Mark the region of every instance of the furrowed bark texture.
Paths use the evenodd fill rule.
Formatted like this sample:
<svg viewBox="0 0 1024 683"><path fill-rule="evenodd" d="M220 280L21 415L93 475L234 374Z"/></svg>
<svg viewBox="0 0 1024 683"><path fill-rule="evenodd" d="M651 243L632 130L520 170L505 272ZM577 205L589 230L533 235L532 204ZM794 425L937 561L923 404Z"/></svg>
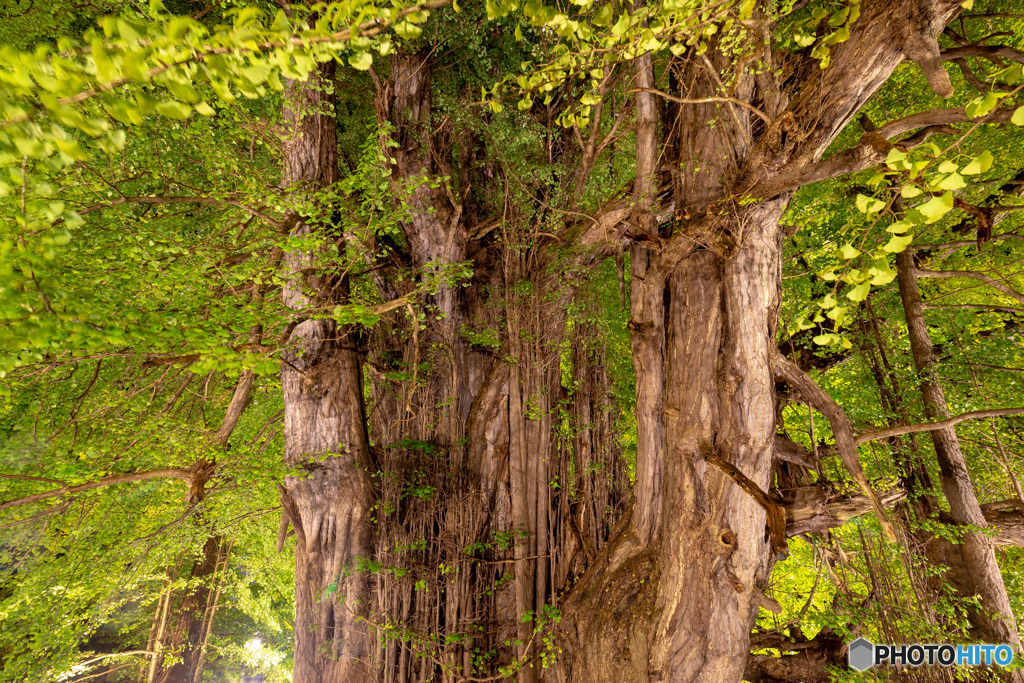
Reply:
<svg viewBox="0 0 1024 683"><path fill-rule="evenodd" d="M369 512L371 502L370 461L363 406L361 372L352 329L327 318L300 321L291 335L290 348L284 352L281 378L284 401L285 463L303 468L304 475L285 477L281 501L297 536L296 565L295 680L313 683L343 683L369 680L370 639L363 619L368 613L369 584L358 560L371 556ZM289 82L285 91L284 118L289 130L282 183L308 209L318 204L314 194L338 179L337 145L331 95L333 64L321 66L305 83ZM321 254L296 250L285 255L293 278L283 293L285 304L294 309L343 303L347 300L347 281L319 264ZM328 248L344 254L339 231L333 231L330 207L321 207L319 223L305 218L294 227L292 236L322 235Z"/></svg>
<svg viewBox="0 0 1024 683"><path fill-rule="evenodd" d="M1016 624L1004 582L996 560L992 541L982 532L966 532L959 544L930 544L935 560L950 565L949 576L964 597L977 596L981 597L981 609L969 609L972 635L985 642L1010 644L1020 650ZM906 250L897 256L898 282L906 319L913 358L921 380L921 390L928 420L937 421L949 417L945 395L936 371L936 358L925 318L923 305L917 282L912 251ZM954 523L985 528L988 524L977 499L966 462L954 426L930 431L940 470L940 480ZM1009 674L1011 680L1024 681L1024 673Z"/></svg>

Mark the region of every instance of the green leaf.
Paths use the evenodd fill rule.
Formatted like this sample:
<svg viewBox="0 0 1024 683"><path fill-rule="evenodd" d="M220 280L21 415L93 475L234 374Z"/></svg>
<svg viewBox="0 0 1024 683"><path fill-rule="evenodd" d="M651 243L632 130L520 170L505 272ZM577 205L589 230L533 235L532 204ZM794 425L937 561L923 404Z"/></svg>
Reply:
<svg viewBox="0 0 1024 683"><path fill-rule="evenodd" d="M846 260L850 260L858 256L863 253L848 243L836 251L837 256Z"/></svg>
<svg viewBox="0 0 1024 683"><path fill-rule="evenodd" d="M613 15L613 8L610 2L601 7L595 14L593 20L593 24L596 26L608 26L611 22Z"/></svg>
<svg viewBox="0 0 1024 683"><path fill-rule="evenodd" d="M986 172L992 167L994 160L993 156L989 150L985 150L969 163L965 166L961 172L964 175L972 175Z"/></svg>
<svg viewBox="0 0 1024 683"><path fill-rule="evenodd" d="M855 201L858 209L863 213L869 214L877 212L885 208L886 203L878 199L861 194L858 194Z"/></svg>
<svg viewBox="0 0 1024 683"><path fill-rule="evenodd" d="M865 300L870 291L871 285L869 282L865 282L851 289L846 295L846 297L855 302L860 302Z"/></svg>
<svg viewBox="0 0 1024 683"><path fill-rule="evenodd" d="M906 235L902 236L894 235L883 248L886 252L893 253L900 253L913 241L913 235Z"/></svg>
<svg viewBox="0 0 1024 683"><path fill-rule="evenodd" d="M904 219L892 223L886 230L892 233L901 234L906 232L914 225L911 221Z"/></svg>
<svg viewBox="0 0 1024 683"><path fill-rule="evenodd" d="M402 21L394 27L395 33L405 40L411 40L419 37L422 33L422 29L419 27L407 21Z"/></svg>
<svg viewBox="0 0 1024 683"><path fill-rule="evenodd" d="M187 119L191 112L191 107L183 103L172 100L158 102L156 105L156 111L160 114L172 119L181 120Z"/></svg>
<svg viewBox="0 0 1024 683"><path fill-rule="evenodd" d="M942 190L955 190L965 188L966 184L962 176L958 173L954 172L946 175L935 178L930 185L933 189Z"/></svg>
<svg viewBox="0 0 1024 683"><path fill-rule="evenodd" d="M894 147L889 151L885 163L890 169L897 170L909 170L910 164L906 161L908 154Z"/></svg>
<svg viewBox="0 0 1024 683"><path fill-rule="evenodd" d="M954 199L951 191L946 193L938 197L935 197L916 208L926 217L926 223L929 224L936 222L953 208Z"/></svg>
<svg viewBox="0 0 1024 683"><path fill-rule="evenodd" d="M839 335L831 333L824 333L824 334L813 337L814 343L824 346L833 344L838 342L840 339Z"/></svg>
<svg viewBox="0 0 1024 683"><path fill-rule="evenodd" d="M1011 118L1012 123L1018 126L1024 126L1024 106L1017 108Z"/></svg>
<svg viewBox="0 0 1024 683"><path fill-rule="evenodd" d="M358 52L349 56L348 60L350 65L354 68L361 71L369 70L373 62L372 54L367 51L363 52Z"/></svg>
<svg viewBox="0 0 1024 683"><path fill-rule="evenodd" d="M984 116L991 112L998 104L999 98L997 92L991 91L983 96L980 96L974 99L966 105L965 111L969 118L974 118Z"/></svg>
<svg viewBox="0 0 1024 683"><path fill-rule="evenodd" d="M918 196L922 194L922 190L912 185L906 185L901 188L901 196L904 198L912 198Z"/></svg>
<svg viewBox="0 0 1024 683"><path fill-rule="evenodd" d="M809 46L815 42L816 38L812 35L802 31L798 31L794 36L794 42L801 48Z"/></svg>
<svg viewBox="0 0 1024 683"><path fill-rule="evenodd" d="M886 261L877 261L875 266L869 269L869 274L873 276L870 282L871 285L878 286L889 284L897 275L896 271L891 269Z"/></svg>
<svg viewBox="0 0 1024 683"><path fill-rule="evenodd" d="M616 36L622 36L628 29L630 25L628 14L624 13L612 28L611 33Z"/></svg>

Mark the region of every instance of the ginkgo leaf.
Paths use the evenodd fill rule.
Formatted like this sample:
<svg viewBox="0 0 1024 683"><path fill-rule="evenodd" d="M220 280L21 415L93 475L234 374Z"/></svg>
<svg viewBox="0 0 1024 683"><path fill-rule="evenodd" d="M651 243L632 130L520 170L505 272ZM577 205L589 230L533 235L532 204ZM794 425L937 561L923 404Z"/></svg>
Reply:
<svg viewBox="0 0 1024 683"><path fill-rule="evenodd" d="M901 234L906 232L914 225L909 221L905 219L892 223L886 230L889 232L897 234Z"/></svg>
<svg viewBox="0 0 1024 683"><path fill-rule="evenodd" d="M902 252L913 240L913 235L903 235L905 236L894 235L883 248L886 251L892 253L897 253Z"/></svg>
<svg viewBox="0 0 1024 683"><path fill-rule="evenodd" d="M850 244L849 243L837 250L837 256L846 260L850 260L857 257L861 252Z"/></svg>
<svg viewBox="0 0 1024 683"><path fill-rule="evenodd" d="M860 302L865 300L871 288L871 284L869 282L865 282L851 289L846 295L846 297L855 302Z"/></svg>
<svg viewBox="0 0 1024 683"><path fill-rule="evenodd" d="M950 211L953 207L954 199L951 191L934 198L916 208L925 216L927 225L937 221L944 215Z"/></svg>
<svg viewBox="0 0 1024 683"><path fill-rule="evenodd" d="M989 150L985 150L976 157L961 170L962 175L972 175L986 172L992 167L994 160L993 156Z"/></svg>
<svg viewBox="0 0 1024 683"><path fill-rule="evenodd" d="M885 208L886 203L878 199L861 194L857 194L855 202L857 207L861 212L869 214L877 212Z"/></svg>
<svg viewBox="0 0 1024 683"><path fill-rule="evenodd" d="M372 65L373 61L371 53L365 51L363 52L358 52L350 56L348 60L350 65L354 68L361 71L369 70Z"/></svg>
<svg viewBox="0 0 1024 683"><path fill-rule="evenodd" d="M952 190L961 189L967 186L962 176L958 173L954 172L936 178L930 185L933 189Z"/></svg>

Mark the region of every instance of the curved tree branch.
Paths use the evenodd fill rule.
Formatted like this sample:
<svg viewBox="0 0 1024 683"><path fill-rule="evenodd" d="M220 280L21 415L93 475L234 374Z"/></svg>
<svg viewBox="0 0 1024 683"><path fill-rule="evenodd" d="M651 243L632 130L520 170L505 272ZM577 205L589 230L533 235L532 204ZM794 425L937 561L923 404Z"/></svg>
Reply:
<svg viewBox="0 0 1024 683"><path fill-rule="evenodd" d="M1024 302L1024 295L984 273L975 271L962 271L958 270L950 271L938 271L915 269L915 275L919 278L968 278L978 280L1001 292L1006 295L1019 301Z"/></svg>
<svg viewBox="0 0 1024 683"><path fill-rule="evenodd" d="M871 502L884 533L891 542L895 542L897 537L888 517L883 503L871 486L859 461L851 422L840 406L809 375L783 356L776 349L773 354L772 365L777 377L789 383L812 405L829 419L841 460L848 471Z"/></svg>

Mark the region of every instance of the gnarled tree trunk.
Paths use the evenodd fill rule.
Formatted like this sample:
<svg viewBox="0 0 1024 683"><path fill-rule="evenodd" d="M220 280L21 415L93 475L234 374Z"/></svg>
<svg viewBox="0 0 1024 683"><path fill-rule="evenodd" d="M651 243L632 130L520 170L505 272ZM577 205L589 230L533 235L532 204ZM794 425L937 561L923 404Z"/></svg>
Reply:
<svg viewBox="0 0 1024 683"><path fill-rule="evenodd" d="M292 331L289 348L283 354L281 377L284 403L285 463L303 470L303 474L285 477L281 501L297 536L296 567L295 680L313 683L354 683L372 679L369 664L371 641L363 618L368 614L369 582L360 561L371 556L371 465L363 405L362 377L353 328L314 313L347 302L348 280L320 260L325 254L295 250L285 255L293 279L284 290L284 303L305 318ZM333 110L333 62L320 66L307 82L288 82L285 90L284 119L288 127L283 185L294 193L303 212L291 233L292 237L321 236L330 251L345 254L340 230L334 230L331 207L318 207L328 216L315 224L310 217L318 201L314 194L338 180L337 146Z"/></svg>
<svg viewBox="0 0 1024 683"><path fill-rule="evenodd" d="M948 83L934 72L939 48L934 38L956 10L955 4L863 3L849 40L834 50L828 69L797 62L789 66L794 79L784 83L769 65L759 76L741 74L729 56L711 47L705 56L690 54L674 63L673 79L690 99L715 98L727 73L736 97L765 108L763 120L753 120L748 108L692 102L666 108L662 137L668 142L659 160L653 96L642 90L637 97L637 171L632 258L631 328L637 381L638 448L634 508L565 604L566 676L571 681L740 681L748 661L749 637L781 541L770 539L766 513L776 427L776 402L772 368L779 303L782 235L778 222L789 199L785 192L752 204L739 197L795 166L814 164L837 134L905 56L914 49L936 87L948 95ZM658 231L654 213L658 173L669 164L676 232ZM650 58L635 59L639 88L653 87ZM850 440L844 461L863 486L867 485ZM771 49L765 48L764 62L772 66Z"/></svg>

